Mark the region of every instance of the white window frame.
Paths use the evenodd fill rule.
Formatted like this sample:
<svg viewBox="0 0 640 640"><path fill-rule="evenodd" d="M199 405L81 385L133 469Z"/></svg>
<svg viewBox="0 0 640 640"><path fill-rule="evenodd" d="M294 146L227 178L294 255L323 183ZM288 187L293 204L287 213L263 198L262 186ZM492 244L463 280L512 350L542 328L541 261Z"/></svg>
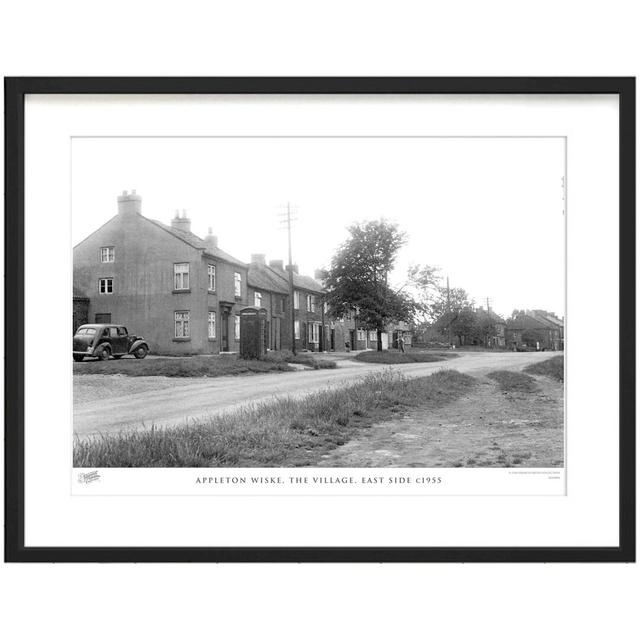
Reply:
<svg viewBox="0 0 640 640"><path fill-rule="evenodd" d="M316 300L315 296L311 295L310 298L310 311L313 313L317 312L316 311Z"/></svg>
<svg viewBox="0 0 640 640"><path fill-rule="evenodd" d="M308 323L308 343L319 344L319 323Z"/></svg>
<svg viewBox="0 0 640 640"><path fill-rule="evenodd" d="M236 298L242 298L242 275L238 272L234 272L234 293Z"/></svg>
<svg viewBox="0 0 640 640"><path fill-rule="evenodd" d="M216 291L216 266L213 264L208 264L207 270L208 282L208 291Z"/></svg>
<svg viewBox="0 0 640 640"><path fill-rule="evenodd" d="M240 316L238 315L234 315L234 340L239 341L240 339Z"/></svg>
<svg viewBox="0 0 640 640"><path fill-rule="evenodd" d="M113 290L114 288L113 284L114 278L112 277L99 278L99 283L98 290L100 295L109 295L113 294ZM111 289L109 291L109 284ZM104 282L104 287L102 286Z"/></svg>
<svg viewBox="0 0 640 640"><path fill-rule="evenodd" d="M369 331L369 340L372 341L377 341L377 332L375 331Z"/></svg>
<svg viewBox="0 0 640 640"><path fill-rule="evenodd" d="M300 292L296 290L294 292L294 309L298 310L300 307Z"/></svg>
<svg viewBox="0 0 640 640"><path fill-rule="evenodd" d="M254 306L258 308L261 308L262 296L263 295L259 292L254 292Z"/></svg>
<svg viewBox="0 0 640 640"><path fill-rule="evenodd" d="M361 329L357 330L357 340L361 341L365 341L366 339L366 331Z"/></svg>
<svg viewBox="0 0 640 640"><path fill-rule="evenodd" d="M174 263L174 290L189 290L190 286L190 263Z"/></svg>
<svg viewBox="0 0 640 640"><path fill-rule="evenodd" d="M216 338L216 311L208 311L207 325L208 327L208 338L215 340Z"/></svg>
<svg viewBox="0 0 640 640"><path fill-rule="evenodd" d="M113 263L115 260L115 250L114 246L105 246L101 248L101 263Z"/></svg>
<svg viewBox="0 0 640 640"><path fill-rule="evenodd" d="M300 339L300 321L295 319L294 324L294 338L296 339Z"/></svg>
<svg viewBox="0 0 640 640"><path fill-rule="evenodd" d="M174 311L174 337L178 339L190 338L190 310Z"/></svg>

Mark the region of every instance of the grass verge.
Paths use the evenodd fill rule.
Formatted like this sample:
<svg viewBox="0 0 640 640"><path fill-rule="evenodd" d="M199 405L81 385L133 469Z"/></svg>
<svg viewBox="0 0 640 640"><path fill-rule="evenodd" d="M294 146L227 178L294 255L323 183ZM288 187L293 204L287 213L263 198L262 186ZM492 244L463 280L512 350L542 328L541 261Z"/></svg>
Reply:
<svg viewBox="0 0 640 640"><path fill-rule="evenodd" d="M502 392L516 392L529 393L535 390L537 387L535 380L532 376L520 372L505 370L497 370L490 373L486 376L498 383Z"/></svg>
<svg viewBox="0 0 640 640"><path fill-rule="evenodd" d="M407 364L423 362L436 362L443 361L449 358L458 357L457 354L451 353L408 352L404 353L396 351L365 351L355 355L354 360L362 362L385 364Z"/></svg>
<svg viewBox="0 0 640 640"><path fill-rule="evenodd" d="M524 368L524 371L536 375L543 375L564 383L564 355L558 355L537 363L528 366Z"/></svg>
<svg viewBox="0 0 640 640"><path fill-rule="evenodd" d="M337 363L332 360L316 358L310 353L306 353L294 354L290 351L286 350L274 351L267 353L264 361L278 363L278 362L287 363L300 364L315 369L332 369L337 367Z"/></svg>
<svg viewBox="0 0 640 640"><path fill-rule="evenodd" d="M137 376L196 377L214 377L292 371L296 370L289 363L299 363L314 369L325 368L335 368L335 361L314 359L310 354L302 354L289 359L277 357L269 358L269 353L265 360L244 360L232 355L217 357L194 356L181 358L160 358L140 360L129 359L102 361L89 361L82 363L74 363L73 368L74 374L86 375L95 374Z"/></svg>
<svg viewBox="0 0 640 640"><path fill-rule="evenodd" d="M352 386L340 388L330 388L298 399L286 397L241 408L200 421L193 425L168 429L150 429L92 436L74 441L74 467L230 467L313 466L321 454L345 443L361 429L370 427L373 423L395 418L414 407L437 408L455 400L470 390L477 383L474 377L447 369L426 377L408 379L399 373L390 371L371 374Z"/></svg>

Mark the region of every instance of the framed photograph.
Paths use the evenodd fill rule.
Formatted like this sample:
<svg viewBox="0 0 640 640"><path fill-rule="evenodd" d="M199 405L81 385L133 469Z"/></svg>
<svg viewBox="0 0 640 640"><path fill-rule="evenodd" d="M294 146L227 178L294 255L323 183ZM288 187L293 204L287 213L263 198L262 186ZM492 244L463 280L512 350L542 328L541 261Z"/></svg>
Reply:
<svg viewBox="0 0 640 640"><path fill-rule="evenodd" d="M633 562L635 554L635 78L294 78L5 78L6 376L6 560L16 562Z"/></svg>

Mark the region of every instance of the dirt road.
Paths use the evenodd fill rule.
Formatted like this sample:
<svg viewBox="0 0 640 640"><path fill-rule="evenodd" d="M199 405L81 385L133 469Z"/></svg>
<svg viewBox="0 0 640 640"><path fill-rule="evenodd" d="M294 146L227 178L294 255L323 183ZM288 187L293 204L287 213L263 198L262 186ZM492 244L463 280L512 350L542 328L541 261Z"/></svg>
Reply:
<svg viewBox="0 0 640 640"><path fill-rule="evenodd" d="M360 430L357 436L345 444L324 455L317 467L450 467L562 467L564 456L564 408L562 383L536 375L535 390L525 393L500 391L498 383L480 375L477 387L470 393L451 404L435 409L415 408L402 418L375 424L370 428Z"/></svg>
<svg viewBox="0 0 640 640"><path fill-rule="evenodd" d="M340 359L337 369L313 370L275 374L197 379L146 377L142 378L118 376L86 375L74 376L74 432L79 435L146 427L183 425L202 417L254 402L267 400L278 395L301 396L331 385L343 385L356 382L366 374L383 370L385 366ZM391 366L409 377L428 375L442 368L452 368L464 373L481 373L496 369L519 369L531 363L551 357L553 353L539 352L506 353L468 352L457 358L440 362ZM91 394L91 386L96 390L96 394Z"/></svg>

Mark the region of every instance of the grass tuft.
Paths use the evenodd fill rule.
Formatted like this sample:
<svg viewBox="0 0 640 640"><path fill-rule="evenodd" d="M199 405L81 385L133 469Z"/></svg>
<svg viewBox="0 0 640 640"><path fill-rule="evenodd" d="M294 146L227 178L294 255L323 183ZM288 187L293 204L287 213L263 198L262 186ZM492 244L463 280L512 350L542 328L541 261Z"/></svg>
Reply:
<svg viewBox="0 0 640 640"><path fill-rule="evenodd" d="M529 375L515 371L503 370L497 370L486 375L498 383L502 392L516 392L529 393L535 390L537 386L534 378Z"/></svg>
<svg viewBox="0 0 640 640"><path fill-rule="evenodd" d="M294 354L290 351L286 350L276 351L268 352L264 359L267 362L300 364L315 369L332 369L338 367L335 361L322 358L317 358L309 353Z"/></svg>
<svg viewBox="0 0 640 640"><path fill-rule="evenodd" d="M536 375L543 375L564 383L564 355L559 355L528 366L524 368L524 371Z"/></svg>
<svg viewBox="0 0 640 640"><path fill-rule="evenodd" d="M255 403L181 427L128 431L74 439L74 467L230 467L313 466L322 454L346 442L362 428L370 427L373 423L395 418L410 407L436 408L458 399L477 383L473 377L451 370L443 370L426 377L408 379L400 373L391 371L371 374L352 386L329 388L300 398L284 397L267 402Z"/></svg>
<svg viewBox="0 0 640 640"><path fill-rule="evenodd" d="M420 351L403 353L398 351L365 351L355 355L354 360L362 362L385 364L407 364L423 362L436 362L443 361L449 358L457 357L457 355L452 353L429 353Z"/></svg>

